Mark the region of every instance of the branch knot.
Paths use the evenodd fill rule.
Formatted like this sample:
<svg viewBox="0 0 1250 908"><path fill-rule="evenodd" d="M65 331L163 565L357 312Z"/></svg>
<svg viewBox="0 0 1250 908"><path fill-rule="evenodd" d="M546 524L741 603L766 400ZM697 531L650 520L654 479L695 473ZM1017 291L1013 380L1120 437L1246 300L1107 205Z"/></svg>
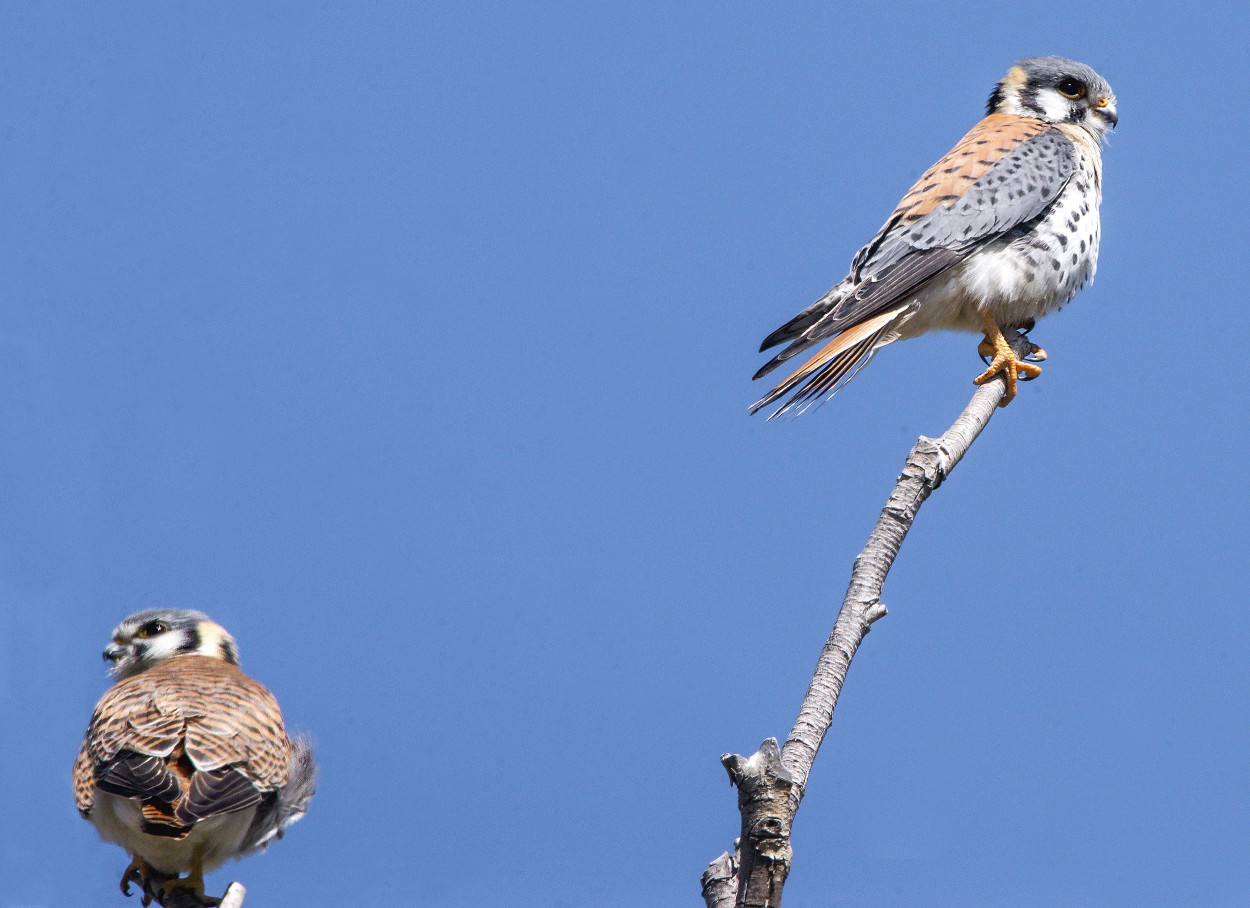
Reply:
<svg viewBox="0 0 1250 908"><path fill-rule="evenodd" d="M950 453L941 439L933 439L923 435L918 438L908 459L908 464L915 464L922 472L922 478L925 485L930 491L936 490L947 477L954 465Z"/></svg>

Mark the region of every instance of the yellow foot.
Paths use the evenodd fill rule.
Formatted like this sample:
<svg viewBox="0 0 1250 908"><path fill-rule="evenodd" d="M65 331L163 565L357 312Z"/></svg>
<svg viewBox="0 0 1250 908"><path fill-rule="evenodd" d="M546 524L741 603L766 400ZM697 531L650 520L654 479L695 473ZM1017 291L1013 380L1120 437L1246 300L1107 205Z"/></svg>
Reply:
<svg viewBox="0 0 1250 908"><path fill-rule="evenodd" d="M204 891L202 874L193 870L191 874L184 878L176 877L167 881L163 885L163 890L167 897L177 890L189 890L193 892L197 899L206 905L219 905L222 899L207 896Z"/></svg>
<svg viewBox="0 0 1250 908"><path fill-rule="evenodd" d="M132 860L124 872L120 882L120 888L123 894L128 897L131 895L130 886L131 882L140 882L141 889L151 876L151 868L143 859L137 856L133 856ZM145 892L145 906L147 897Z"/></svg>
<svg viewBox="0 0 1250 908"><path fill-rule="evenodd" d="M998 406L1005 407L1013 400L1016 394L1018 379L1029 380L1041 375L1042 369L1018 357L991 315L983 312L981 316L986 337L977 350L983 357L992 358L987 369L973 380L975 384L982 385L1001 374L1005 378L1006 391ZM1035 345L1030 344L1030 351L1026 356L1030 359L1045 360L1045 352Z"/></svg>

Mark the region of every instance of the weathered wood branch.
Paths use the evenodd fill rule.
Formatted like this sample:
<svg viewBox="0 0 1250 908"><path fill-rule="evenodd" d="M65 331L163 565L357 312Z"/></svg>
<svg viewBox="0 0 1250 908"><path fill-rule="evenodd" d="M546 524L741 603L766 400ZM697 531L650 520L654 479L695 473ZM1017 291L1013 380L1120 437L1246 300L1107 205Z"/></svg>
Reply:
<svg viewBox="0 0 1250 908"><path fill-rule="evenodd" d="M837 618L821 654L802 705L784 746L779 749L775 738L767 739L751 758L726 753L721 759L737 789L741 826L733 853L726 852L711 863L701 879L706 908L778 908L791 862L790 828L800 803L816 755L827 732L850 663L872 624L887 613L881 597L886 577L924 501L944 481L988 423L1007 391L1001 376L977 388L965 409L944 434L935 440L922 436L911 449L886 505L852 569L851 578ZM1023 332L1009 338L1018 356L1025 357L1033 350Z"/></svg>

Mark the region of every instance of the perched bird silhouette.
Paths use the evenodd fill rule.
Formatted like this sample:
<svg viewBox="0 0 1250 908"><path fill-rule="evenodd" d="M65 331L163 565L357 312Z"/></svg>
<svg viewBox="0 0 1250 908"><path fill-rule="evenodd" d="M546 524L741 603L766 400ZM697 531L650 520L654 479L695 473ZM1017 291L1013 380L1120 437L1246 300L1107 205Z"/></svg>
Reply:
<svg viewBox="0 0 1250 908"><path fill-rule="evenodd" d="M161 875L166 895L178 889L192 890L203 904L219 901L204 895L202 874L231 859L262 850L304 814L314 791L316 769L308 742L288 739L278 704L270 691L239 670L236 641L220 626L197 611L158 609L132 614L118 625L104 654L117 683L98 701L73 770L77 807L105 840L121 845L133 858L121 878L121 890L128 895L130 883L138 879L147 891L155 872Z"/></svg>
<svg viewBox="0 0 1250 908"><path fill-rule="evenodd" d="M1035 320L1063 305L1094 277L1100 238L1101 144L1118 119L1115 96L1107 82L1088 66L1057 56L1020 59L996 86L987 103L987 116L915 183L875 236L854 257L849 275L822 297L763 340L761 352L783 343L788 345L753 376L756 380L822 341L825 346L750 408L752 413L788 396L770 417L801 411L833 394L887 344L938 329L983 332L978 350L990 366L973 380L980 385L1001 374L1007 384L1003 407L1015 397L1018 378L1034 379L1042 370L1032 362L1046 357L1035 345L1024 359L1016 357L1002 329L1031 330Z"/></svg>

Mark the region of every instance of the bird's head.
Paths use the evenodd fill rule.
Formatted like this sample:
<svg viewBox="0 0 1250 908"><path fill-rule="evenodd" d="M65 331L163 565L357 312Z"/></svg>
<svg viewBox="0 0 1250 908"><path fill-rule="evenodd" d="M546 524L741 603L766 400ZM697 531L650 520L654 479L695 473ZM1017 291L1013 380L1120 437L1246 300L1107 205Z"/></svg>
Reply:
<svg viewBox="0 0 1250 908"><path fill-rule="evenodd" d="M996 87L987 104L987 113L1002 113L1038 118L1053 124L1070 123L1085 128L1096 141L1103 141L1107 132L1118 123L1115 95L1107 82L1089 66L1058 56L1022 58L1008 72Z"/></svg>
<svg viewBox="0 0 1250 908"><path fill-rule="evenodd" d="M201 612L179 609L154 609L135 613L122 620L113 631L112 640L103 653L104 659L111 664L110 674L118 680L133 676L168 658L185 655L197 655L217 658L238 665L238 648L231 635Z"/></svg>

